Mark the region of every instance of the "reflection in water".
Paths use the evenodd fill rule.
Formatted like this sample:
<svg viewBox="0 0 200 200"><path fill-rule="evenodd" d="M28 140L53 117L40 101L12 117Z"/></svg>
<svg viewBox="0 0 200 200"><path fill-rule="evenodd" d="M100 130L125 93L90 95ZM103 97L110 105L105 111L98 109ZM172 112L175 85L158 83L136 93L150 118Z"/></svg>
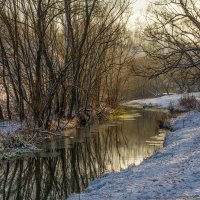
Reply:
<svg viewBox="0 0 200 200"><path fill-rule="evenodd" d="M104 124L90 128L79 129L75 133L67 131L65 134L69 136L64 138L59 138L48 144L43 144L44 152L38 153L31 157L6 163L1 164L0 171L0 199L5 200L60 200L64 199L72 193L78 193L88 186L91 180L93 180L107 172L115 172L128 167L131 164L135 163L136 165L140 164L142 160L151 155L163 144L163 138L161 133L158 137L154 137L159 134L154 120L156 113L144 111L136 120L121 120L114 123Z"/></svg>

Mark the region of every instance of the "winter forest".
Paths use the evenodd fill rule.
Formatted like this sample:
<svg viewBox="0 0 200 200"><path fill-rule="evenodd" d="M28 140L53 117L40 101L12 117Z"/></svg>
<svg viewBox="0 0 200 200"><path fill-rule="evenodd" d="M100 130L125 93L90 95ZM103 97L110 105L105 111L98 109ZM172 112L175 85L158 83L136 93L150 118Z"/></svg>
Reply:
<svg viewBox="0 0 200 200"><path fill-rule="evenodd" d="M156 1L148 7L146 20L143 24L138 22L135 30L130 30L127 25L134 2L127 0L110 0L106 1L90 0L77 1L73 0L36 0L2 0L0 6L0 60L1 64L0 71L1 100L0 109L0 119L15 119L26 122L28 126L48 128L53 121L57 123L64 118L70 119L75 116L80 117L87 115L92 115L92 112L107 106L114 107L121 101L128 98L130 88L136 96L141 98L144 92L146 96L174 92L174 88L180 92L191 91L199 88L199 31L200 27L199 2L195 0L186 1L182 0L162 1ZM142 50L145 54L138 53Z"/></svg>
<svg viewBox="0 0 200 200"><path fill-rule="evenodd" d="M187 177L190 181L193 173L198 173L198 169L188 149L193 149L196 157L200 159L198 152L200 147L195 146L200 134L199 114L200 105L200 0L0 0L0 190L5 192L0 198L9 200L20 199L54 199L59 200L68 198L85 200L94 199L109 199L118 200L126 198L131 199L156 199L171 198L168 193L176 199L183 194L183 199L190 199L193 194L200 198L200 190L198 184L192 184L193 189L187 193L188 185L184 183L180 170L174 176L169 188L163 174L158 174L158 180L154 178L145 180L145 174L139 175L148 168L148 178L153 174L152 170L155 162L160 173L160 165L168 175L175 171L165 163L175 162L175 167L182 166L187 169L184 161L177 164L176 156L184 160L187 154L188 163L192 162L191 171L187 171ZM32 181L37 186L32 192L27 182L23 182L24 186L17 188L18 193L12 189L13 180L21 179L24 172L23 166L27 167L28 163L32 163L29 167L33 172ZM120 172L124 175L121 180L117 175L108 175L87 189L92 180L111 172ZM42 164L52 176L52 189L45 194L43 185L51 183L46 172L42 171ZM109 187L101 184L101 180L117 190L109 190L110 199L106 195ZM163 159L161 151L166 151L173 157ZM150 186L145 195L139 190L146 187L147 182ZM150 158L149 165L145 165L145 159L155 155L157 160ZM27 197L22 197L21 190L27 188ZM184 148L178 143L173 147L174 141L182 141ZM127 172L132 177L131 181L124 177ZM163 182L166 189L161 188L157 181ZM200 183L198 177L194 176L192 181ZM123 184L123 191L118 190L118 184ZM141 164L140 172L134 167ZM129 171L129 164L133 169L134 173ZM72 193L80 193L83 197L76 195ZM141 176L137 183L133 181ZM10 165L10 159L15 161ZM196 130L189 130L194 126ZM164 147L166 143L172 145ZM129 183L131 192L129 196ZM11 176L13 169L15 173Z"/></svg>
<svg viewBox="0 0 200 200"><path fill-rule="evenodd" d="M78 115L80 111L86 112L88 108L95 108L99 106L102 101L108 104L115 104L118 99L120 87L124 82L121 75L124 67L128 65L130 54L130 40L126 28L128 13L129 1L100 1L96 0L92 1L73 1L69 0L63 1L52 0L28 1L20 0L8 1L6 0L1 3L1 37L0 41L1 51L1 85L5 95L6 105L1 105L2 108L7 110L6 116L11 119L15 113L20 120L33 121L36 126L46 128L51 121L55 118L57 120L63 117L71 118L75 113Z"/></svg>

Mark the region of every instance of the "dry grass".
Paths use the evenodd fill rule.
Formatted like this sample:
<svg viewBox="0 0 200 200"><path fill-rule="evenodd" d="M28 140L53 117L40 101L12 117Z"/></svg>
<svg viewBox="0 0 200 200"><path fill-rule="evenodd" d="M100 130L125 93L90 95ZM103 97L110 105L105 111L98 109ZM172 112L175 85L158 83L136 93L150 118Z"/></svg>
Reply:
<svg viewBox="0 0 200 200"><path fill-rule="evenodd" d="M198 108L199 106L200 105L195 96L185 95L187 96L183 96L179 101L180 106L181 106L187 110L192 110Z"/></svg>

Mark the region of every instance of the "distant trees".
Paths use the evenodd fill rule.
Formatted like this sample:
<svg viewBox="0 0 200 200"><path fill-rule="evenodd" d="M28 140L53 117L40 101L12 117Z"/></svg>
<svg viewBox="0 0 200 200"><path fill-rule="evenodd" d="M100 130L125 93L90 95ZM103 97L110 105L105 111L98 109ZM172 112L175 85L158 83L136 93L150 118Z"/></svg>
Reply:
<svg viewBox="0 0 200 200"><path fill-rule="evenodd" d="M156 61L156 65L150 65L144 69L138 69L144 76L148 76L152 78L162 75L167 75L174 79L177 84L187 83L187 86L179 85L184 90L190 90L191 86L199 82L200 66L200 11L199 13L200 6L200 2L197 0L156 0L150 5L148 13L148 21L144 33L147 42L143 46L145 51L147 55ZM184 83L179 79L184 76Z"/></svg>
<svg viewBox="0 0 200 200"><path fill-rule="evenodd" d="M129 10L130 2L126 0L103 1L95 0L66 0L62 1L52 0L29 0L25 1L21 0L3 0L0 5L0 77L6 96L6 104L3 109L6 110L8 120L13 117L13 109L17 116L22 121L26 120L28 124L33 120L35 127L48 127L52 120L58 121L64 117L72 118L75 115L79 115L80 111L86 112L90 107L98 107L102 101L105 102L109 99L109 104L115 104L119 95L119 86L122 85L121 76L124 67L128 64L129 60L130 40L126 25L129 14ZM117 77L115 84L110 82L115 77Z"/></svg>

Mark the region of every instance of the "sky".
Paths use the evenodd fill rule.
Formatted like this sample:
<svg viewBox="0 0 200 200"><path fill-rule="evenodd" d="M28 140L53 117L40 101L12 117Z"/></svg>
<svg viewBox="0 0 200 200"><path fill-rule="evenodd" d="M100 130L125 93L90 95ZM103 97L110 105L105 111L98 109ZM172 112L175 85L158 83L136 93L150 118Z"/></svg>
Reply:
<svg viewBox="0 0 200 200"><path fill-rule="evenodd" d="M134 2L135 8L134 10L139 11L145 8L146 8L147 5L149 1L147 0L137 0L135 4ZM134 1L135 0L133 0L133 1Z"/></svg>
<svg viewBox="0 0 200 200"><path fill-rule="evenodd" d="M140 21L144 20L144 14L146 9L149 2L149 0L133 0L131 1L136 1L133 5L133 14L130 19L130 28L133 29L134 29L136 23L139 19Z"/></svg>

